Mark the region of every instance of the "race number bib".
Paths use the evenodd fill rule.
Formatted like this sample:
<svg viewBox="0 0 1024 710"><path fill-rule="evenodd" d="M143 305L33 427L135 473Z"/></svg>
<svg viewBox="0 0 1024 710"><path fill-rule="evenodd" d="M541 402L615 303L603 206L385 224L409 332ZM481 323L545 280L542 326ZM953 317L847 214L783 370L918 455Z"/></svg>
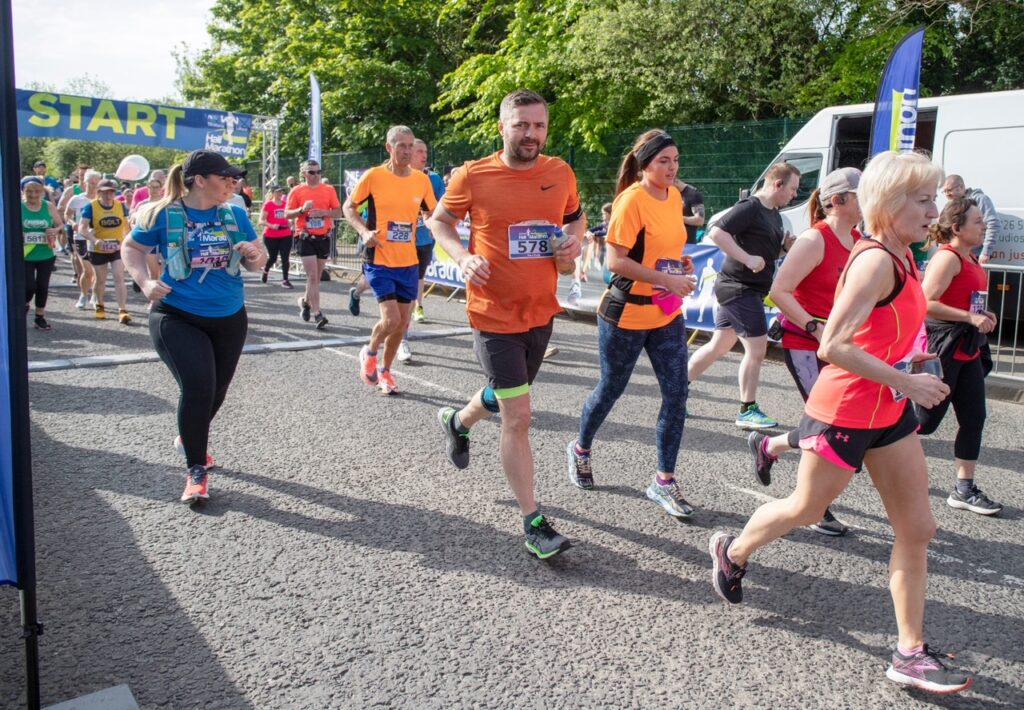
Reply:
<svg viewBox="0 0 1024 710"><path fill-rule="evenodd" d="M970 308L970 313L984 313L987 311L988 293L984 291L974 291L971 293Z"/></svg>
<svg viewBox="0 0 1024 710"><path fill-rule="evenodd" d="M95 250L98 253L109 254L117 252L120 250L121 243L116 240L97 240Z"/></svg>
<svg viewBox="0 0 1024 710"><path fill-rule="evenodd" d="M274 218L278 220L285 220L285 211L282 207L282 209L275 209L274 214Z"/></svg>
<svg viewBox="0 0 1024 710"><path fill-rule="evenodd" d="M308 217L306 221L306 229L320 229L324 227L324 217Z"/></svg>
<svg viewBox="0 0 1024 710"><path fill-rule="evenodd" d="M191 265L193 269L222 269L227 268L231 252L230 244L223 242L213 242L209 243L200 243L196 249L191 250Z"/></svg>
<svg viewBox="0 0 1024 710"><path fill-rule="evenodd" d="M46 245L48 242L45 232L24 232L24 245Z"/></svg>
<svg viewBox="0 0 1024 710"><path fill-rule="evenodd" d="M684 275L685 273L682 261L680 260L664 258L659 258L654 265L657 271L671 275ZM652 289L662 291L667 290L663 287L658 285L652 285Z"/></svg>
<svg viewBox="0 0 1024 710"><path fill-rule="evenodd" d="M560 229L555 225L544 223L517 223L509 226L509 258L512 260L554 258L554 247L552 240Z"/></svg>
<svg viewBox="0 0 1024 710"><path fill-rule="evenodd" d="M387 226L386 241L396 243L409 243L412 241L413 229L412 223L404 222L396 222L388 221Z"/></svg>

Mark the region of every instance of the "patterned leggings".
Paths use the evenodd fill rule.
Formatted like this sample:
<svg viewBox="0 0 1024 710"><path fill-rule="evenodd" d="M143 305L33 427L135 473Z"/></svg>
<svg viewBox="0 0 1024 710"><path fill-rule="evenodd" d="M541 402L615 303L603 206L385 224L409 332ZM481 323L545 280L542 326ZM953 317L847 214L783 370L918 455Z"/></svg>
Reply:
<svg viewBox="0 0 1024 710"><path fill-rule="evenodd" d="M681 444L686 415L688 388L687 366L688 354L684 319L680 316L665 326L650 330L627 330L607 322L602 318L598 318L599 348L601 372L599 382L584 404L581 419L578 441L581 448L589 449L598 430L625 389L641 352L646 351L659 383L662 399L656 426L658 471L673 473Z"/></svg>

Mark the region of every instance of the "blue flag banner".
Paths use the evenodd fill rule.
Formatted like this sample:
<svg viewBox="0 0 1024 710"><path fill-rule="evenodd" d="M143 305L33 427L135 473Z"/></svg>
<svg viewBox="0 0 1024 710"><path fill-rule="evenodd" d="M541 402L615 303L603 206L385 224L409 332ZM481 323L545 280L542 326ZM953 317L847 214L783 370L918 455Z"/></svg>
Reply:
<svg viewBox="0 0 1024 710"><path fill-rule="evenodd" d="M310 121L310 130L308 154L308 159L313 160L320 164L322 155L322 141L321 95L319 84L315 74L310 72L311 98Z"/></svg>
<svg viewBox="0 0 1024 710"><path fill-rule="evenodd" d="M886 151L911 152L915 145L921 62L925 28L919 27L906 34L895 48L886 65L882 75L872 120L870 156Z"/></svg>
<svg viewBox="0 0 1024 710"><path fill-rule="evenodd" d="M19 137L52 137L164 147L188 151L200 149L210 150L230 158L245 158L252 125L252 116L248 114L84 97L41 91L16 90Z"/></svg>
<svg viewBox="0 0 1024 710"><path fill-rule="evenodd" d="M14 469L12 447L13 435L11 402L11 335L8 329L9 319L4 315L0 319L0 584L18 585L18 581L14 516L14 504L13 485ZM0 218L0 302L0 314L5 314L12 308L23 309L21 304L8 304L7 299L9 274L7 261L9 250L4 247L9 239L21 240L20 235L5 234L5 219ZM5 156L0 148L0 217L6 212L3 162L12 156ZM21 209L17 204L10 209Z"/></svg>

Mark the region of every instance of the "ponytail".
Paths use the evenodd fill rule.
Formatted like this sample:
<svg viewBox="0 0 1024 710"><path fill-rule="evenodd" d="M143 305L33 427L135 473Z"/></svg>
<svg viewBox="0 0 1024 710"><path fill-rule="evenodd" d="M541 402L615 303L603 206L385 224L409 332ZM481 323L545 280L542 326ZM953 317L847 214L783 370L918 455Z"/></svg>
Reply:
<svg viewBox="0 0 1024 710"><path fill-rule="evenodd" d="M816 188L810 196L809 201L810 224L813 225L823 220L827 217L827 213L821 203L820 196L820 188Z"/></svg>
<svg viewBox="0 0 1024 710"><path fill-rule="evenodd" d="M139 211L138 224L144 229L150 229L155 222L157 215L173 202L180 200L187 194L187 189L183 175L183 169L181 164L176 164L171 168L166 180L163 197L159 201L147 203Z"/></svg>
<svg viewBox="0 0 1024 710"><path fill-rule="evenodd" d="M961 227L966 223L967 214L971 208L977 206L976 200L966 197L961 197L948 202L943 209L936 223L929 226L926 244L928 248L937 244L949 244L956 235L954 229Z"/></svg>
<svg viewBox="0 0 1024 710"><path fill-rule="evenodd" d="M640 179L642 170L659 153L665 148L675 144L670 135L663 130L653 129L647 131L640 135L631 150L625 155L621 164L617 180L615 194L616 196Z"/></svg>

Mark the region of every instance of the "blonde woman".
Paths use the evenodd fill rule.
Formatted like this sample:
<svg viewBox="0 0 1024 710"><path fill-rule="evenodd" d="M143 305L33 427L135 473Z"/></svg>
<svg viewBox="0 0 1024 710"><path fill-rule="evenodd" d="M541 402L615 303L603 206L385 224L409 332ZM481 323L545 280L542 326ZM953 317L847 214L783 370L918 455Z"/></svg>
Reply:
<svg viewBox="0 0 1024 710"><path fill-rule="evenodd" d="M909 365L935 358L912 350L928 308L909 246L926 238L930 224L938 215L934 197L943 176L941 170L921 154L885 152L872 159L859 183L858 195L868 232L876 236L855 245L843 275L817 354L830 364L822 370L808 399L800 428L801 458L796 489L788 498L764 504L754 513L738 537L720 531L710 539L714 589L726 601L739 604L743 597L741 582L751 554L797 527L816 522L824 510L845 488L864 464L881 498L895 535L888 572L895 612L899 639L886 675L895 682L938 693L956 693L972 685L971 676L948 667L938 653L925 643L923 627L927 571L927 547L936 525L929 503L928 470L910 401L927 408L940 404L950 390L935 374L914 371Z"/></svg>

